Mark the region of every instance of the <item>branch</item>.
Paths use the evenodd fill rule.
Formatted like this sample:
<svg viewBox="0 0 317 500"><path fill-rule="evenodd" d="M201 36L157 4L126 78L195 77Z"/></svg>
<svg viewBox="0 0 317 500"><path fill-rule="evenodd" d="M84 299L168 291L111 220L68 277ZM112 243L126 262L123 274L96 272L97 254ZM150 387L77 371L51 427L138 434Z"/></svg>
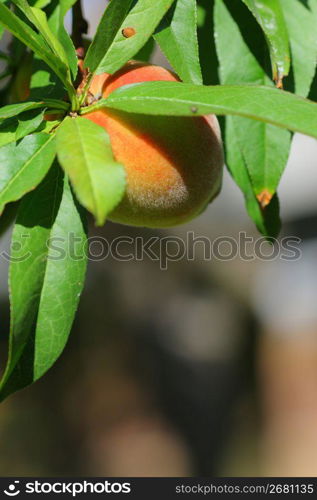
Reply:
<svg viewBox="0 0 317 500"><path fill-rule="evenodd" d="M78 0L75 4L72 9L73 16L72 25L72 38L76 49L83 47L83 34L88 34L88 23L84 17L81 2L81 0Z"/></svg>

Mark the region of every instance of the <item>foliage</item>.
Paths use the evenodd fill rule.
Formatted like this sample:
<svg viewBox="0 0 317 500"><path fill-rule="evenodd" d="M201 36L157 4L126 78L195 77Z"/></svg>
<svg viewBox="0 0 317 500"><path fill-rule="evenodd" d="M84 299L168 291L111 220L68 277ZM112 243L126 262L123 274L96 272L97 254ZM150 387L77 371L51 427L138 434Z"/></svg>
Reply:
<svg viewBox="0 0 317 500"><path fill-rule="evenodd" d="M277 188L289 155L292 131L317 137L316 69L317 55L317 0L111 0L102 17L94 39L90 41L82 38L83 26L73 26L73 39L64 29L64 17L69 9L78 9L79 0L0 0L0 37L6 30L13 36L9 52L0 53L0 58L6 66L0 78L5 83L1 92L0 125L0 155L3 174L0 180L0 226L7 227L9 213L15 215L12 205L19 203L13 232L10 265L10 284L11 320L8 362L0 386L0 399L38 379L53 365L65 346L82 291L86 266L86 209L93 214L97 225L103 225L107 216L122 199L125 189L124 168L113 158L109 137L103 128L82 117L93 110L110 109L153 115L196 116L213 113L225 116L223 131L227 167L244 196L247 210L259 230L268 238L277 235L280 227ZM157 43L178 76L181 82L151 82L123 87L95 103L89 104L89 85L94 75L118 70L131 58L149 60ZM78 55L73 41L78 39L78 32L86 51L84 62L77 68ZM70 252L69 238L76 240L76 259ZM57 238L60 242L58 249L53 245Z"/></svg>

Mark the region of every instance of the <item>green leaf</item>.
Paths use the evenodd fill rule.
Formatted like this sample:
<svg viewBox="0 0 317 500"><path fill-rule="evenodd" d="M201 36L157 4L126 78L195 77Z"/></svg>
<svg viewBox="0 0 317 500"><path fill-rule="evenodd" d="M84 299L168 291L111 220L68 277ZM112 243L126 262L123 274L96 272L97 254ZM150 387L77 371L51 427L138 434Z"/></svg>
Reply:
<svg viewBox="0 0 317 500"><path fill-rule="evenodd" d="M61 123L61 119L58 119L54 120L44 120L37 131L38 132L49 134L51 134Z"/></svg>
<svg viewBox="0 0 317 500"><path fill-rule="evenodd" d="M15 141L16 139L16 131L18 124L16 119L15 118L11 118L9 119L4 121L0 123L0 148L5 145Z"/></svg>
<svg viewBox="0 0 317 500"><path fill-rule="evenodd" d="M67 12L73 5L77 0L59 0L55 8L49 17L48 22L51 29L55 34L60 42L62 44L67 57L73 79L74 81L77 75L78 69L78 61L77 56L73 42L70 36L66 30L64 26L64 19Z"/></svg>
<svg viewBox="0 0 317 500"><path fill-rule="evenodd" d="M292 64L294 73L295 85L295 90L296 94L306 97L308 95L315 73L317 61L317 9L315 13L303 5L299 0L280 0L283 10L289 35L292 55ZM316 6L317 4L314 0Z"/></svg>
<svg viewBox="0 0 317 500"><path fill-rule="evenodd" d="M44 107L44 103L42 102L33 102L29 101L31 102L24 102L15 104L11 104L0 108L0 120L3 120L9 118L14 117L26 111L42 108Z"/></svg>
<svg viewBox="0 0 317 500"><path fill-rule="evenodd" d="M254 191L259 200L264 205L268 202L276 191L282 174L287 163L291 142L291 135L287 130L278 128L269 124L238 117L234 117L234 124L236 135L252 181Z"/></svg>
<svg viewBox="0 0 317 500"><path fill-rule="evenodd" d="M38 0L36 1L31 5L38 8L43 8L50 4L51 0Z"/></svg>
<svg viewBox="0 0 317 500"><path fill-rule="evenodd" d="M65 90L63 84L51 68L48 67L39 57L35 56L33 59L32 68L32 72L30 84L30 96L29 96L31 100L39 99L43 99L44 97L57 98L62 99L65 94Z"/></svg>
<svg viewBox="0 0 317 500"><path fill-rule="evenodd" d="M125 17L131 4L130 0L111 0L97 31L96 36L87 54L85 65L94 73L100 74L104 72L113 73L120 68L140 50L151 36L159 23L172 4L174 0L139 0L134 6L127 16ZM135 34L126 38L123 33L126 28L132 28ZM108 35L105 34L108 29Z"/></svg>
<svg viewBox="0 0 317 500"><path fill-rule="evenodd" d="M230 173L237 184L240 188L244 195L247 212L256 225L257 229L265 236L269 239L277 237L280 231L281 225L279 214L279 204L277 195L274 195L271 201L265 208L261 208L255 195L250 176L243 157L237 140L232 116L228 116L226 120L225 139L227 165Z"/></svg>
<svg viewBox="0 0 317 500"><path fill-rule="evenodd" d="M173 6L163 19L155 34L155 38L164 54L178 75L184 82L202 84L202 76L199 59L199 55L197 33L197 9L196 0L177 0L174 8Z"/></svg>
<svg viewBox="0 0 317 500"><path fill-rule="evenodd" d="M112 0L107 7L101 19L94 38L88 50L85 60L85 66L89 68L90 71L94 73L103 61L105 55L111 46L121 26L129 11L133 0Z"/></svg>
<svg viewBox="0 0 317 500"><path fill-rule="evenodd" d="M0 3L0 23L18 39L27 46L47 64L54 71L64 84L71 98L75 100L75 90L72 85L70 80L69 69L65 63L48 48L42 36L38 34L29 26L24 22L13 12L3 4Z"/></svg>
<svg viewBox="0 0 317 500"><path fill-rule="evenodd" d="M243 0L243 1L254 15L266 36L269 45L273 74L273 78L280 87L283 77L289 73L290 63L290 55L288 34L282 9L279 0Z"/></svg>
<svg viewBox="0 0 317 500"><path fill-rule="evenodd" d="M27 46L31 48L35 52L40 52L41 49L45 49L46 47L42 38L28 25L24 22L7 7L0 2L0 23L3 27L7 29L17 38L23 43Z"/></svg>
<svg viewBox="0 0 317 500"><path fill-rule="evenodd" d="M61 59L67 67L68 61L63 47L59 41L50 28L47 19L45 12L39 8L30 6L27 0L12 0L15 5L17 5L24 14L29 20L37 29L42 36L45 41L57 58Z"/></svg>
<svg viewBox="0 0 317 500"><path fill-rule="evenodd" d="M39 113L37 110L29 112L24 113L17 118L17 126L15 134L15 140L18 141L28 135L36 131L40 126L44 119L44 110Z"/></svg>
<svg viewBox="0 0 317 500"><path fill-rule="evenodd" d="M0 25L0 40L1 40L4 33L4 27ZM3 3L6 1L4 0L0 0L1 3Z"/></svg>
<svg viewBox="0 0 317 500"><path fill-rule="evenodd" d="M52 70L38 57L34 57L33 63L31 83L30 86L30 99L39 99L45 97L63 98L65 91L60 81ZM70 37L64 27L64 17L74 0L54 0L50 6L50 13L48 19L49 26L61 42L67 55L73 79L75 79L77 74L77 57L73 43Z"/></svg>
<svg viewBox="0 0 317 500"><path fill-rule="evenodd" d="M233 125L231 135L235 134L242 155L250 175L255 194L263 204L267 204L275 192L288 159L291 140L291 134L286 130L277 128L269 124L239 117L232 118ZM216 45L220 68L220 78L222 84L252 83L273 85L270 81L245 42L236 23L231 16L223 0L216 0L214 14ZM230 141L226 147L230 150ZM234 155L230 155L234 161Z"/></svg>
<svg viewBox="0 0 317 500"><path fill-rule="evenodd" d="M0 399L3 399L13 392L37 380L52 366L63 350L68 338L83 286L87 259L85 249L86 235L82 220L67 180L60 168L54 167L36 190L25 197L20 205L12 239L10 274L11 325L10 334L9 356L5 373L0 386ZM77 243L73 249L72 241Z"/></svg>
<svg viewBox="0 0 317 500"><path fill-rule="evenodd" d="M62 8L63 15L65 16L68 10L75 4L77 0L59 0L60 3Z"/></svg>
<svg viewBox="0 0 317 500"><path fill-rule="evenodd" d="M311 11L313 12L316 17L317 13L317 0L308 0L308 5Z"/></svg>
<svg viewBox="0 0 317 500"><path fill-rule="evenodd" d="M53 162L56 153L55 142L55 136L43 133L26 136L19 144L12 143L0 148L1 179L0 180L0 213L2 213L5 205L10 202L16 201L33 189L42 181Z"/></svg>
<svg viewBox="0 0 317 500"><path fill-rule="evenodd" d="M134 55L135 60L139 61L150 62L152 56L155 49L155 45L156 45L153 37L151 37L139 51L135 56Z"/></svg>
<svg viewBox="0 0 317 500"><path fill-rule="evenodd" d="M222 0L215 0L214 13L214 33L216 49L219 63L219 74L221 83L225 84L250 83L260 85L271 83L269 79L244 40L237 21L233 19L224 1Z"/></svg>
<svg viewBox="0 0 317 500"><path fill-rule="evenodd" d="M106 108L118 109L129 112L153 115L180 116L198 116L210 114L227 115L236 115L270 123L279 127L302 133L317 138L317 103L278 89L263 86L245 85L200 86L186 83L161 81L159 82L149 82L124 86L116 90L106 99L102 99L95 105L82 109L82 115L99 109Z"/></svg>
<svg viewBox="0 0 317 500"><path fill-rule="evenodd" d="M40 126L43 120L44 116L44 111L39 112L36 110L31 111L20 114L16 117L9 118L0 123L0 148L5 145L19 140L28 135L36 131Z"/></svg>
<svg viewBox="0 0 317 500"><path fill-rule="evenodd" d="M51 99L46 99L41 101L35 102L37 101L30 101L14 104L7 105L0 108L0 121L16 116L27 111L33 110L41 108L50 108L59 109L63 111L67 111L69 109L69 105L65 102L59 100Z"/></svg>
<svg viewBox="0 0 317 500"><path fill-rule="evenodd" d="M111 212L120 201L124 193L125 187L125 169L113 159L109 136L103 128L88 120L81 118L66 118L57 131L57 152L59 161L71 180L76 194L81 204L95 216L97 225L102 225L105 221L107 214Z"/></svg>

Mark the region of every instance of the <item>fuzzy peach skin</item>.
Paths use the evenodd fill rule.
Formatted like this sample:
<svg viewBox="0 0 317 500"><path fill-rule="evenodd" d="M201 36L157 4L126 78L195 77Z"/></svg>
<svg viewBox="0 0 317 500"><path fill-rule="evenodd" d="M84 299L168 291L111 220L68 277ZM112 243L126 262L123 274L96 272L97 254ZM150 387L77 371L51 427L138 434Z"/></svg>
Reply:
<svg viewBox="0 0 317 500"><path fill-rule="evenodd" d="M223 162L223 152L218 119L213 115L202 117L186 117L152 116L105 109L83 115L88 119L105 128L109 135L114 156L117 161L125 166L127 178L127 188L124 198L109 216L109 220L130 225L152 227L167 227L185 223L201 213L212 199L218 194L221 186ZM93 79L90 91L93 95L106 97L116 89L124 85L149 81L178 81L177 76L162 67L131 61L113 75L104 74L97 76Z"/></svg>

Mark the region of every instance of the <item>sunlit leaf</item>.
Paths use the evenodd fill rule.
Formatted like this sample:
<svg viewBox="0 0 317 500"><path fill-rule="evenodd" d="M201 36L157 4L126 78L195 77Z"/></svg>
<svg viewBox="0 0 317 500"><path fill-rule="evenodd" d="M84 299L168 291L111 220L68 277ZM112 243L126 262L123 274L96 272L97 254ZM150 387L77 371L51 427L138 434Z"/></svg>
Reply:
<svg viewBox="0 0 317 500"><path fill-rule="evenodd" d="M202 84L202 77L199 59L199 53L197 35L197 9L196 0L177 0L176 4L170 10L163 19L156 31L155 38L163 52L178 75L184 82Z"/></svg>
<svg viewBox="0 0 317 500"><path fill-rule="evenodd" d="M277 86L281 86L283 77L288 74L290 66L290 58L288 34L282 9L279 0L243 0L255 17L265 33L268 43L270 51L273 73L273 79L277 82Z"/></svg>
<svg viewBox="0 0 317 500"><path fill-rule="evenodd" d="M54 136L42 133L28 136L18 143L12 143L0 148L1 177L0 182L0 213L3 211L5 204L19 199L25 194L35 188L43 179L53 162L56 152Z"/></svg>
<svg viewBox="0 0 317 500"><path fill-rule="evenodd" d="M24 198L19 208L17 219L12 238L10 273L11 324L9 354L6 370L0 385L0 396L1 400L13 392L24 387L40 378L54 363L63 350L68 338L83 286L87 260L85 248L86 234L82 219L67 180L60 168L54 167L38 188ZM78 242L73 250L70 245L71 237ZM72 251L76 253L74 259Z"/></svg>
<svg viewBox="0 0 317 500"><path fill-rule="evenodd" d="M91 72L95 72L98 74L105 72L113 73L121 67L139 51L150 37L161 20L172 4L174 0L139 0L128 14L128 10L132 2L128 0L111 0L111 1L100 23L96 36L91 45L86 58L85 63Z"/></svg>
<svg viewBox="0 0 317 500"><path fill-rule="evenodd" d="M295 85L295 93L306 97L308 93L315 74L317 61L317 6L315 13L305 6L298 0L280 0L286 21L289 35L292 55L292 64L294 73ZM312 1L317 5L316 0Z"/></svg>
<svg viewBox="0 0 317 500"><path fill-rule="evenodd" d="M255 194L264 206L268 204L276 191L282 173L286 165L290 149L291 135L287 130L275 127L268 123L248 119L240 117L233 117L230 136L226 146L228 152L234 141L232 135L235 135L244 161L243 168L247 167ZM273 85L269 79L246 43L235 21L228 10L223 0L216 0L214 13L215 37L219 62L221 83L226 84L245 83ZM235 162L234 155L231 155L232 161ZM245 189L249 190L249 182ZM235 167L231 166L232 170L236 171Z"/></svg>
<svg viewBox="0 0 317 500"><path fill-rule="evenodd" d="M261 233L268 238L277 238L281 228L281 223L279 215L279 202L276 194L265 208L261 208L259 203L254 193L253 186L246 165L236 138L232 116L228 116L226 122L225 140L226 148L226 159L228 168L234 180L240 188L244 195L245 203L247 211L250 217L254 222Z"/></svg>
<svg viewBox="0 0 317 500"><path fill-rule="evenodd" d="M103 128L88 120L81 118L66 118L57 131L57 152L59 161L69 177L79 200L85 208L94 214L97 225L103 225L108 213L112 211L122 198L125 187L125 172L123 167L113 159L109 136Z"/></svg>
<svg viewBox="0 0 317 500"><path fill-rule="evenodd" d="M211 114L226 115L236 115L270 123L279 127L303 133L317 138L317 103L308 100L278 89L263 86L245 85L201 86L186 83L161 81L159 82L149 82L124 86L116 90L106 99L101 100L95 105L88 108L83 108L82 113L86 113L106 107L130 112L154 115L179 116L195 116Z"/></svg>
<svg viewBox="0 0 317 500"><path fill-rule="evenodd" d="M37 34L30 26L21 20L18 16L2 3L0 3L0 24L9 31L19 40L34 51L47 65L53 69L53 70L62 81L68 90L70 91L70 84L68 72L68 68L62 60L50 51L41 35Z"/></svg>

